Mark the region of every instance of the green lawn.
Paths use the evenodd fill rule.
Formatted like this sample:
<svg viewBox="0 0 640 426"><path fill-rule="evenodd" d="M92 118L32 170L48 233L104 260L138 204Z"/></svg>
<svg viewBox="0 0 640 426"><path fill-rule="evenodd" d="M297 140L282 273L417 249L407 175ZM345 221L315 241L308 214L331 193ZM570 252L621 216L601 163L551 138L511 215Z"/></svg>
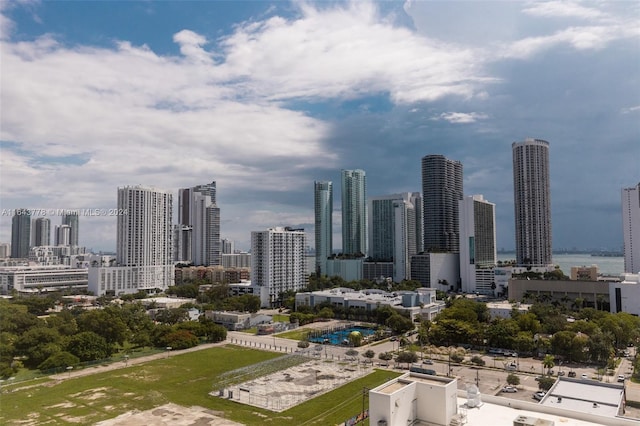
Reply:
<svg viewBox="0 0 640 426"><path fill-rule="evenodd" d="M295 340L304 340L308 337L308 333L312 330L308 328L298 328L296 329L276 334L277 337L290 339Z"/></svg>
<svg viewBox="0 0 640 426"><path fill-rule="evenodd" d="M278 424L283 426L292 425L331 425L340 423L359 412L362 406L362 387L372 388L397 374L381 370L282 413L276 413L208 395L216 381L225 372L281 356L280 354L233 346L227 346L193 352L109 372L57 382L53 381L29 383L14 387L12 392L2 394L0 401L0 425L18 425L29 419L32 424L90 424L111 418L134 409L142 411L170 402L186 406L201 406L217 411L223 411L227 418L248 425Z"/></svg>
<svg viewBox="0 0 640 426"><path fill-rule="evenodd" d="M287 314L275 314L271 317L273 318L273 322L284 322L289 323L290 321L290 316Z"/></svg>

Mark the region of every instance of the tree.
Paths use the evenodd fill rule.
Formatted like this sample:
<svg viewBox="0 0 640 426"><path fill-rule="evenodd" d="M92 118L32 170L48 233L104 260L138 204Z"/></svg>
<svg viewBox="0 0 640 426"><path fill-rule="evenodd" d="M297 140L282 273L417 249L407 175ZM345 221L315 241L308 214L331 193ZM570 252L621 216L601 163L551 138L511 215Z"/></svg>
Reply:
<svg viewBox="0 0 640 426"><path fill-rule="evenodd" d="M511 373L509 373L506 380L508 384L512 386L516 386L520 384L520 380L518 376L515 374Z"/></svg>
<svg viewBox="0 0 640 426"><path fill-rule="evenodd" d="M297 347L300 348L308 348L310 345L311 344L307 341L300 341L297 343Z"/></svg>
<svg viewBox="0 0 640 426"><path fill-rule="evenodd" d="M27 331L15 341L16 354L26 356L24 363L28 368L35 368L52 355L62 350L62 340L60 335L57 330L44 327L35 327Z"/></svg>
<svg viewBox="0 0 640 426"><path fill-rule="evenodd" d="M86 332L82 332L70 338L66 348L68 352L78 357L82 361L91 361L104 359L110 357L113 351L112 346L101 336L93 332L88 331Z"/></svg>
<svg viewBox="0 0 640 426"><path fill-rule="evenodd" d="M396 313L390 317L386 320L386 325L393 330L396 334L403 334L413 329L414 325L410 319L403 316L397 313Z"/></svg>
<svg viewBox="0 0 640 426"><path fill-rule="evenodd" d="M408 363L406 364L414 363L418 361L418 356L415 352L411 351L402 351L404 352L400 352L396 358L397 363Z"/></svg>
<svg viewBox="0 0 640 426"><path fill-rule="evenodd" d="M350 349L345 352L345 355L353 357L355 357L360 353L356 350L354 349Z"/></svg>
<svg viewBox="0 0 640 426"><path fill-rule="evenodd" d="M393 354L390 352L381 352L380 354L379 352L378 358L384 361L388 361L393 359Z"/></svg>
<svg viewBox="0 0 640 426"><path fill-rule="evenodd" d="M361 355L366 358L371 362L372 362L372 360L375 356L375 352L372 350L370 349L366 351Z"/></svg>
<svg viewBox="0 0 640 426"><path fill-rule="evenodd" d="M547 374L549 375L551 374L551 370L555 365L554 359L553 355L545 355L545 356L542 363L543 363L543 367L547 369Z"/></svg>
<svg viewBox="0 0 640 426"><path fill-rule="evenodd" d="M120 308L109 306L102 309L86 311L79 315L76 320L78 324L78 328L80 332L89 331L93 332L103 337L110 344L122 344L129 339L131 332L122 318Z"/></svg>
<svg viewBox="0 0 640 426"><path fill-rule="evenodd" d="M362 333L361 333L357 331L351 331L353 332L349 333L348 338L349 344L355 347L360 346L362 343L363 338Z"/></svg>
<svg viewBox="0 0 640 426"><path fill-rule="evenodd" d="M61 351L54 354L49 357L36 368L43 370L47 370L64 368L77 365L80 361L78 357L70 353L65 351Z"/></svg>
<svg viewBox="0 0 640 426"><path fill-rule="evenodd" d="M334 314L333 310L329 307L324 307L318 312L317 316L320 318L325 319L330 319L334 318Z"/></svg>
<svg viewBox="0 0 640 426"><path fill-rule="evenodd" d="M538 385L539 389L546 391L547 391L552 387L556 380L551 377L540 377L538 380Z"/></svg>
<svg viewBox="0 0 640 426"><path fill-rule="evenodd" d="M182 349L186 349L191 347L198 346L199 340L195 335L190 332L186 330L178 330L168 333L165 337L165 342L167 347L170 347L175 350Z"/></svg>
<svg viewBox="0 0 640 426"><path fill-rule="evenodd" d="M484 366L486 363L484 359L481 356L475 355L471 358L471 362L476 365L480 366Z"/></svg>

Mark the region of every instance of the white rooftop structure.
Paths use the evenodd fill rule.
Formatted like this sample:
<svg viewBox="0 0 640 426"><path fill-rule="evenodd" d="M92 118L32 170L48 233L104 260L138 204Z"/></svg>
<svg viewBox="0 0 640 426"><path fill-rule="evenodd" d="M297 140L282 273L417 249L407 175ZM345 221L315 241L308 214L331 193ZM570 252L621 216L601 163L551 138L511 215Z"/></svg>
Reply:
<svg viewBox="0 0 640 426"><path fill-rule="evenodd" d="M581 412L615 417L618 413L622 404L624 389L621 384L606 384L598 382L590 383L583 380L573 380L567 379L557 381L541 402L545 406L562 408Z"/></svg>

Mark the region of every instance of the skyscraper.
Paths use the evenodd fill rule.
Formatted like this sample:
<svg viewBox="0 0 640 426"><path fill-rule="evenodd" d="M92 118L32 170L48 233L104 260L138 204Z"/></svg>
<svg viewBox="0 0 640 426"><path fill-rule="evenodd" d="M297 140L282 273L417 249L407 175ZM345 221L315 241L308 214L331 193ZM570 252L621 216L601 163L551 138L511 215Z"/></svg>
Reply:
<svg viewBox="0 0 640 426"><path fill-rule="evenodd" d="M127 212L129 214L117 216L117 264L124 266L157 266L172 265L172 194L168 191L163 191L152 188L140 186L118 188L118 210Z"/></svg>
<svg viewBox="0 0 640 426"><path fill-rule="evenodd" d="M11 258L28 258L30 245L31 231L31 215L29 209L17 209L12 218L11 254Z"/></svg>
<svg viewBox="0 0 640 426"><path fill-rule="evenodd" d="M367 253L366 228L367 217L366 208L366 175L364 170L342 170L342 238L343 254L352 255L364 255Z"/></svg>
<svg viewBox="0 0 640 426"><path fill-rule="evenodd" d="M50 219L46 218L37 218L34 222L34 231L35 235L34 246L40 247L41 246L50 246L50 239L51 231L50 229L51 223Z"/></svg>
<svg viewBox="0 0 640 426"><path fill-rule="evenodd" d="M516 251L516 261L519 266L546 266L552 264L552 243L551 220L549 164L549 142L538 139L528 138L521 142L512 143L513 164Z"/></svg>
<svg viewBox="0 0 640 426"><path fill-rule="evenodd" d="M178 221L180 225L191 227L191 240L192 248L191 253L193 265L213 266L221 264L220 216L220 210L216 203L216 182L214 181L209 184L199 185L194 187L179 190L179 206L178 210L179 216Z"/></svg>
<svg viewBox="0 0 640 426"><path fill-rule="evenodd" d="M494 268L497 259L496 248L495 213L495 205L485 200L482 195L474 195L465 197L459 202L460 206L460 270L462 290L467 293L473 293L492 294L494 281Z"/></svg>
<svg viewBox="0 0 640 426"><path fill-rule="evenodd" d="M173 199L171 192L143 186L126 186L118 189L117 209L127 214L117 215L117 229L116 264L101 265L97 260L91 262L88 273L88 290L98 296L108 294L117 295L141 292L154 293L163 291L174 284L174 265L172 257L172 239L173 229L172 225ZM68 225L60 225L68 228Z"/></svg>
<svg viewBox="0 0 640 426"><path fill-rule="evenodd" d="M448 159L442 155L426 155L422 160L423 218L424 250L428 252L438 252L459 253L459 207L458 202L463 196L463 170L461 162Z"/></svg>
<svg viewBox="0 0 640 426"><path fill-rule="evenodd" d="M306 246L306 235L303 229L277 227L262 231L255 231L251 233L251 284L268 288L269 302L270 306L279 306L282 302L282 296L289 290L297 291L306 287L308 281L305 252Z"/></svg>
<svg viewBox="0 0 640 426"><path fill-rule="evenodd" d="M622 189L622 208L623 228L624 250L624 272L629 273L640 273L640 182L635 187L631 187Z"/></svg>
<svg viewBox="0 0 640 426"><path fill-rule="evenodd" d="M68 245L74 246L78 246L79 238L79 217L77 212L69 212L62 216L62 225L68 225L70 228L70 244Z"/></svg>
<svg viewBox="0 0 640 426"><path fill-rule="evenodd" d="M332 181L314 181L314 202L315 224L315 235L316 273L327 274L326 264L327 258L331 255L333 250L332 233L333 194Z"/></svg>
<svg viewBox="0 0 640 426"><path fill-rule="evenodd" d="M368 226L369 256L376 262L393 262L393 279L396 283L409 278L410 272L409 261L411 256L417 253L418 246L416 232L420 228L416 226L416 206L412 203L421 200L417 193L402 193L370 198L368 208Z"/></svg>
<svg viewBox="0 0 640 426"><path fill-rule="evenodd" d="M55 237L54 241L56 246L71 246L71 226L63 224L55 227Z"/></svg>

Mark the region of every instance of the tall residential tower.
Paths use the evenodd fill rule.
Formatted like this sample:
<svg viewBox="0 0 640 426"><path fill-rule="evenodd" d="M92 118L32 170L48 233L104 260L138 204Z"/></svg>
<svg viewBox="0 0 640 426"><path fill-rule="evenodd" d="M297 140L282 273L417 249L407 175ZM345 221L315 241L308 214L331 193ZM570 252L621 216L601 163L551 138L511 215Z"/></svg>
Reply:
<svg viewBox="0 0 640 426"><path fill-rule="evenodd" d="M251 279L253 285L268 288L269 303L271 307L281 306L283 297L287 291L298 291L306 287L308 282L305 251L306 247L306 235L303 229L294 229L287 227L277 227L262 231L255 231L251 233Z"/></svg>
<svg viewBox="0 0 640 426"><path fill-rule="evenodd" d="M366 228L367 217L366 206L366 175L364 170L342 170L342 238L343 254L348 255L364 255L367 253Z"/></svg>
<svg viewBox="0 0 640 426"><path fill-rule="evenodd" d="M333 192L332 182L328 181L316 181L314 184L314 201L315 223L315 234L316 272L322 275L327 273L326 265L327 259L331 255L333 250L332 235Z"/></svg>
<svg viewBox="0 0 640 426"><path fill-rule="evenodd" d="M209 184L199 185L194 187L179 190L178 223L184 227L191 227L191 260L195 266L210 266L221 265L220 214L220 210L216 203L216 181Z"/></svg>
<svg viewBox="0 0 640 426"><path fill-rule="evenodd" d="M424 250L429 252L459 253L459 207L458 202L463 198L463 168L461 162L448 159L441 155L426 155L422 160L423 218Z"/></svg>
<svg viewBox="0 0 640 426"><path fill-rule="evenodd" d="M11 248L11 258L28 258L31 238L31 215L29 210L20 208L16 210L12 219Z"/></svg>
<svg viewBox="0 0 640 426"><path fill-rule="evenodd" d="M624 272L629 273L640 273L640 182L635 187L625 188L622 191L622 210L623 228L624 250Z"/></svg>
<svg viewBox="0 0 640 426"><path fill-rule="evenodd" d="M495 212L495 205L485 200L482 195L465 196L460 202L460 270L462 291L466 293L474 293L491 294L496 290L494 270L497 258L496 247Z"/></svg>
<svg viewBox="0 0 640 426"><path fill-rule="evenodd" d="M528 138L521 142L512 143L515 217L516 261L519 266L536 266L543 267L552 264L551 202L550 198L549 157L549 143L543 140Z"/></svg>

